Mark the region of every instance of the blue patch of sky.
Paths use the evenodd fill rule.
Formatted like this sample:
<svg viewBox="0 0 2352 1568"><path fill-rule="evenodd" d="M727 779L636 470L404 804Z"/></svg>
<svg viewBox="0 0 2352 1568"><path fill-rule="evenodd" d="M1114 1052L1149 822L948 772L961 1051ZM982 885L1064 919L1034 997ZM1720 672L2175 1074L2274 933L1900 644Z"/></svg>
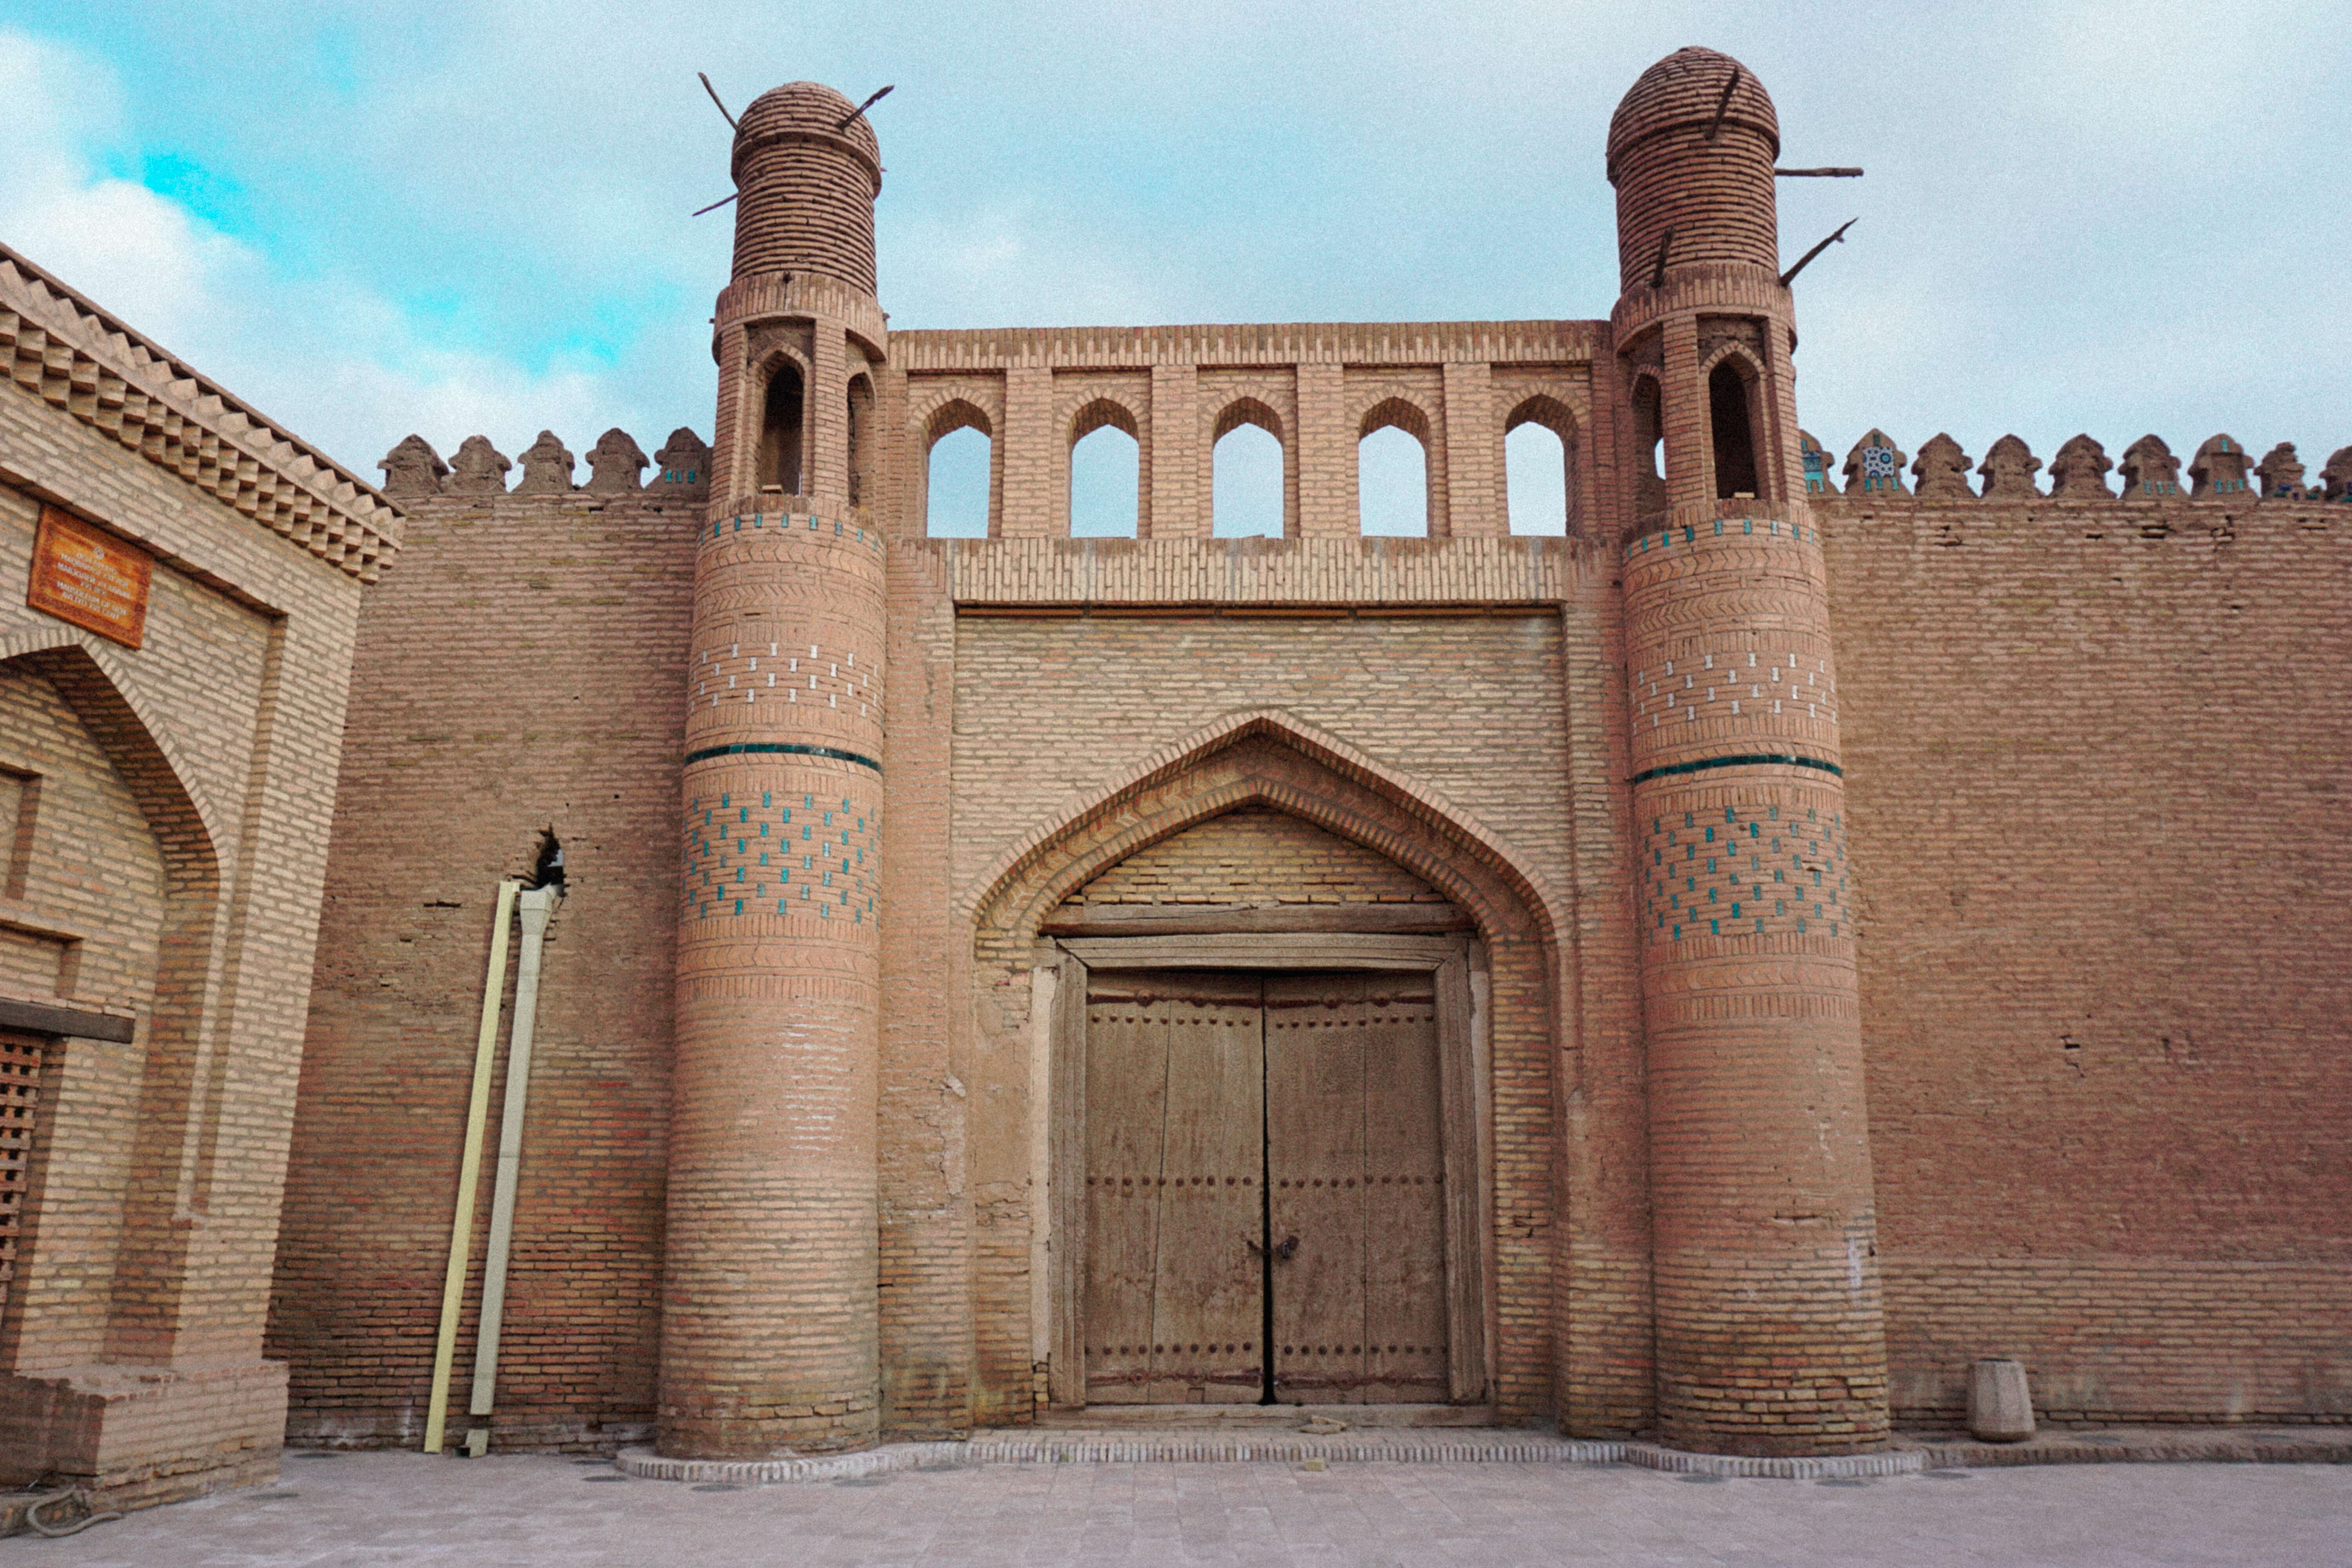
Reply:
<svg viewBox="0 0 2352 1568"><path fill-rule="evenodd" d="M220 232L240 237L254 232L253 212L243 185L184 153L166 149L147 149L139 155L137 179L147 190L175 202Z"/></svg>

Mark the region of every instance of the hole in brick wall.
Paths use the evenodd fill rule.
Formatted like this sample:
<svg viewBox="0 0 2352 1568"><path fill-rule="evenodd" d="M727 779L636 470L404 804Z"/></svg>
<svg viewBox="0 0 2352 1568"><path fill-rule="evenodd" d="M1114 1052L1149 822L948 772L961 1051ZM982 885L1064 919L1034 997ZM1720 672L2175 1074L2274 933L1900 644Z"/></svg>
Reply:
<svg viewBox="0 0 2352 1568"><path fill-rule="evenodd" d="M1718 363L1709 376L1709 396L1717 495L1719 500L1759 493L1758 474L1752 435L1750 384L1730 359Z"/></svg>
<svg viewBox="0 0 2352 1568"><path fill-rule="evenodd" d="M927 533L932 538L985 538L988 532L992 442L988 434L969 425L943 436L931 446L928 465Z"/></svg>
<svg viewBox="0 0 2352 1568"><path fill-rule="evenodd" d="M1560 535L1568 532L1568 459L1566 445L1559 435L1543 425L1530 422L1517 426L1505 437L1507 516L1510 532L1521 535Z"/></svg>
<svg viewBox="0 0 2352 1568"><path fill-rule="evenodd" d="M1216 442L1213 451L1213 533L1218 537L1280 537L1284 532L1284 460L1281 441L1271 432L1254 423L1242 423Z"/></svg>
<svg viewBox="0 0 2352 1568"><path fill-rule="evenodd" d="M1366 536L1426 537L1428 531L1427 457L1420 440L1401 426L1388 426L1372 431L1360 440L1359 449L1359 495L1360 531Z"/></svg>
<svg viewBox="0 0 2352 1568"><path fill-rule="evenodd" d="M532 885L536 888L561 888L565 885L566 878L562 845L551 826L542 830L532 875Z"/></svg>
<svg viewBox="0 0 2352 1568"><path fill-rule="evenodd" d="M758 468L761 488L777 487L791 495L801 491L803 408L803 382L798 369L789 363L780 363L773 371L766 387Z"/></svg>
<svg viewBox="0 0 2352 1568"><path fill-rule="evenodd" d="M1105 425L1084 435L1072 447L1070 465L1071 537L1134 537L1138 534L1139 448L1135 437L1114 426Z"/></svg>

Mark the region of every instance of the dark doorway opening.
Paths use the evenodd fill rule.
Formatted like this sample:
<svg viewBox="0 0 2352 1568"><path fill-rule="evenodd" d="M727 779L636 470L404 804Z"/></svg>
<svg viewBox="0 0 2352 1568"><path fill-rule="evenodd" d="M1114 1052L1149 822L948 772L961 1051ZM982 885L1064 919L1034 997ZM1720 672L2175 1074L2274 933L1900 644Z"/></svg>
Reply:
<svg viewBox="0 0 2352 1568"><path fill-rule="evenodd" d="M780 489L788 494L801 494L803 394L802 376L795 366L782 363L772 373L766 388L758 466L759 482L762 489Z"/></svg>
<svg viewBox="0 0 2352 1568"><path fill-rule="evenodd" d="M1759 495L1758 471L1753 441L1748 384L1730 362L1718 363L1708 379L1717 496L1723 499Z"/></svg>

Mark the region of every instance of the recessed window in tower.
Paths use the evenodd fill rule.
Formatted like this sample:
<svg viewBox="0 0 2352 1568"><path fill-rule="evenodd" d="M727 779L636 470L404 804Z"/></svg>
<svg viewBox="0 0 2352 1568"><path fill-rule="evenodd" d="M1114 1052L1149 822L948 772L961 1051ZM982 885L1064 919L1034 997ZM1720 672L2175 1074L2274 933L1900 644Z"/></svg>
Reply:
<svg viewBox="0 0 2352 1568"><path fill-rule="evenodd" d="M777 365L766 387L758 466L759 481L762 489L780 489L789 495L802 492L803 383L798 368L787 363Z"/></svg>
<svg viewBox="0 0 2352 1568"><path fill-rule="evenodd" d="M1632 398L1634 429L1636 498L1636 517L1645 521L1662 516L1667 509L1667 492L1661 468L1663 436L1660 388L1655 379L1645 376L1635 382Z"/></svg>
<svg viewBox="0 0 2352 1568"><path fill-rule="evenodd" d="M862 374L850 381L847 403L847 419L849 441L848 500L853 507L869 507L874 503L870 494L873 457L873 393L870 382Z"/></svg>
<svg viewBox="0 0 2352 1568"><path fill-rule="evenodd" d="M1758 469L1753 441L1748 383L1728 359L1716 365L1708 383L1717 497L1721 500L1759 494Z"/></svg>

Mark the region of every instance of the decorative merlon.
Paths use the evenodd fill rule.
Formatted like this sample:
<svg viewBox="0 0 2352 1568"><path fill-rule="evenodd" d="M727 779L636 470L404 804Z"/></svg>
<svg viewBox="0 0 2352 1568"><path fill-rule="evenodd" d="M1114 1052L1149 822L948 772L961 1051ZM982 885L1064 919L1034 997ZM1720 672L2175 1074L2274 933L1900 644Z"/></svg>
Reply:
<svg viewBox="0 0 2352 1568"><path fill-rule="evenodd" d="M0 245L0 365L20 389L54 405L363 582L373 582L400 545L401 515L381 491L245 405L26 258Z"/></svg>

